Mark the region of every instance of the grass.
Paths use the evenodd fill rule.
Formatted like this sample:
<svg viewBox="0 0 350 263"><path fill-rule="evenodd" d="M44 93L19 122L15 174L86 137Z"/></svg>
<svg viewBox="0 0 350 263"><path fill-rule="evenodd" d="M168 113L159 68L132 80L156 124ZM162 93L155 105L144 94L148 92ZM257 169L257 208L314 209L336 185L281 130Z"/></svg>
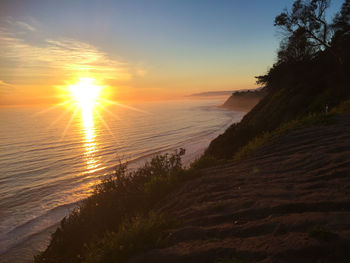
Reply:
<svg viewBox="0 0 350 263"><path fill-rule="evenodd" d="M266 132L261 135L254 138L236 152L232 160L239 161L243 159L247 157L253 153L259 148L277 138L283 134L289 131L302 127L306 125L327 125L331 123L331 114L320 114L310 114L306 116L287 122L283 124L278 128L271 132Z"/></svg>
<svg viewBox="0 0 350 263"><path fill-rule="evenodd" d="M202 156L191 163L190 168L190 169L195 170L202 169L215 166L222 164L224 164L226 161L223 159L219 159L211 155L202 155Z"/></svg>
<svg viewBox="0 0 350 263"><path fill-rule="evenodd" d="M130 256L152 248L160 248L165 246L167 241L167 230L175 224L175 221L168 218L162 215L151 213L146 216L137 216L121 224L117 232L107 232L103 238L92 244L85 249L84 263L103 263L114 262L112 263L124 262Z"/></svg>

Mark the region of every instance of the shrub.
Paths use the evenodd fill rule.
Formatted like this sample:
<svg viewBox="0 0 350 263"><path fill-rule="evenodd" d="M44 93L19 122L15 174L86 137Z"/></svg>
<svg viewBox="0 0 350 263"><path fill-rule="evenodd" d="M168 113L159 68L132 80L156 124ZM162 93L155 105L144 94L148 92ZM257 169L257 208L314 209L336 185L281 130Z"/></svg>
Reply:
<svg viewBox="0 0 350 263"><path fill-rule="evenodd" d="M219 159L211 155L203 155L190 164L190 169L202 169L222 164L226 161L222 159Z"/></svg>
<svg viewBox="0 0 350 263"><path fill-rule="evenodd" d="M107 232L104 237L97 242L93 243L86 248L85 263L105 263L112 262L114 263L123 262L130 256L138 252L144 251L148 249L163 247L166 243L166 230L173 226L175 222L161 215L151 213L146 216L137 216L121 224L117 232Z"/></svg>
<svg viewBox="0 0 350 263"><path fill-rule="evenodd" d="M124 224L131 226L130 231L137 231L136 225L141 232L142 226L161 227L153 223L156 220L154 216L146 217L145 222L142 218L150 212L154 204L174 187L177 183L186 178L182 165L181 158L185 152L184 148L171 154L158 155L154 157L142 167L134 171L127 172L127 164L119 163L114 174L107 177L96 187L94 193L88 198L81 202L80 206L67 217L62 220L60 226L52 236L51 243L45 251L35 257L35 262L80 262L84 259L83 250L86 244L90 244L101 238L113 240L106 237L105 233L118 233L116 234L106 234L111 235L121 242L120 236L125 237L127 229ZM133 234L130 232L128 238L132 238ZM107 242L105 247L109 248ZM88 257L93 257L90 253ZM128 221L132 223L124 223Z"/></svg>

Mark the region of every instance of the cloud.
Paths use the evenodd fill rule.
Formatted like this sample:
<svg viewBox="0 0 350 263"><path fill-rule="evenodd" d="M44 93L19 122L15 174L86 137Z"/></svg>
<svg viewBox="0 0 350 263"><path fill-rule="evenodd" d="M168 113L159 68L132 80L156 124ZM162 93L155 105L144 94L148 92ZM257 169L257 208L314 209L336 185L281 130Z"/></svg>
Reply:
<svg viewBox="0 0 350 263"><path fill-rule="evenodd" d="M36 22L35 21L33 18L29 17L26 18L32 22L27 22L16 20L11 16L5 16L0 19L0 21L6 28L10 28L15 32L20 34L25 33L38 31L34 25L31 24Z"/></svg>
<svg viewBox="0 0 350 263"><path fill-rule="evenodd" d="M5 94L10 93L14 91L14 86L10 84L3 82L5 81L0 80L0 92L1 94Z"/></svg>
<svg viewBox="0 0 350 263"><path fill-rule="evenodd" d="M20 27L29 31L36 31L36 28L34 26L30 25L27 23L20 21L16 21L16 24Z"/></svg>
<svg viewBox="0 0 350 263"><path fill-rule="evenodd" d="M50 77L59 73L67 77L75 76L78 74L82 74L86 73L91 74L100 79L112 79L122 81L129 80L133 75L131 66L124 62L113 59L107 54L96 47L90 44L70 38L48 39L44 39L41 43L33 44L28 43L14 34L0 27L0 68L5 70L14 77L30 76L36 78ZM28 30L35 31L35 29L25 23L20 22L23 27L27 27Z"/></svg>

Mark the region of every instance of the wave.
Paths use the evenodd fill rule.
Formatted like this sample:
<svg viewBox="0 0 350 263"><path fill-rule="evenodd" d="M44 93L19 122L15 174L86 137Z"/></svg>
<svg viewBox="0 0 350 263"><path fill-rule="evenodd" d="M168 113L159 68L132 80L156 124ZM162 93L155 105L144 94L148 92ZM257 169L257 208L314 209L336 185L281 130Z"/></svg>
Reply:
<svg viewBox="0 0 350 263"><path fill-rule="evenodd" d="M57 224L71 211L82 201L80 200L75 202L61 205L53 208L51 210L47 211L41 215L34 218L16 227L5 234L3 238L0 239L0 254L2 254L21 243L26 239L32 235L37 234L52 226L53 225Z"/></svg>
<svg viewBox="0 0 350 263"><path fill-rule="evenodd" d="M39 235L59 223L61 219L69 214L89 192L89 187L92 188L100 180L115 169L117 157L111 158L118 152L122 153L123 161L128 160L130 169L135 169L139 164L148 160L154 155L172 151L181 147L186 149L187 159L194 159L209 143L211 139L215 137L232 123L240 120L242 114L232 112L210 106L189 108L177 115L170 112L170 116L160 117L164 119L161 126L151 125L153 120L140 118L141 124L120 127L116 125L111 125L111 129L118 135L117 140L111 140L101 131L100 137L96 137L96 143L100 148L94 153L91 160L98 162L98 166L84 170L88 160L84 160L84 154L81 150L85 146L76 137L60 141L43 142L37 144L33 142L25 144L21 142L23 146L20 156L14 155L0 157L0 163L11 165L0 167L6 171L0 179L11 187L11 191L6 192L6 187L1 187L0 197L2 206L8 208L6 221L0 221L0 254L4 254L22 245L34 236ZM33 204L38 203L37 207L26 207L20 202L24 202L29 199ZM21 218L16 214L22 206L24 211ZM42 199L46 202L41 209ZM18 178L22 183L15 183ZM51 162L45 162L46 158Z"/></svg>

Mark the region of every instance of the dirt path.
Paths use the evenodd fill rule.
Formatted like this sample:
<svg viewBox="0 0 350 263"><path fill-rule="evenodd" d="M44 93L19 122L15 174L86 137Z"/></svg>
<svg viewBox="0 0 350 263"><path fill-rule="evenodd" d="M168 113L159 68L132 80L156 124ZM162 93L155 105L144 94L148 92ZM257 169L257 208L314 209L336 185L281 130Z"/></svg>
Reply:
<svg viewBox="0 0 350 263"><path fill-rule="evenodd" d="M263 147L253 156L241 162L204 170L201 177L187 183L161 203L159 210L169 214L181 223L171 232L169 247L162 249L156 249L133 258L129 262L203 262L216 262L220 259L239 259L243 262L350 262L350 115L338 116L335 123L327 126L309 127L287 133L269 145ZM226 262L241 262L232 260Z"/></svg>

